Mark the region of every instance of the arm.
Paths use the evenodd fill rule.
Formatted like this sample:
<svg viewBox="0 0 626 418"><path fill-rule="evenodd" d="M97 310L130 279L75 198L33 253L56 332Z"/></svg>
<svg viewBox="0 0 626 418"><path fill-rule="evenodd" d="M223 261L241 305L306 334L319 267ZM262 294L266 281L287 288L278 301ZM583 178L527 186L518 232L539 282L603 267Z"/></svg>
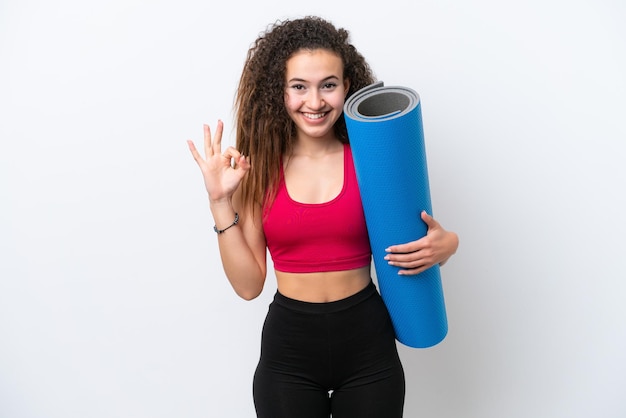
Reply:
<svg viewBox="0 0 626 418"><path fill-rule="evenodd" d="M202 158L192 142L188 141L189 149L202 172L209 199L210 207L217 229L223 229L232 224L235 217L235 213L239 213L239 223L218 235L218 243L224 271L236 293L241 297L247 300L253 299L261 293L266 278L266 253L265 240L261 226L261 211L242 205L239 185L251 167L248 159L231 146L221 153L221 143L223 124L219 121L214 139L208 126L204 125L204 146L206 158Z"/></svg>
<svg viewBox="0 0 626 418"><path fill-rule="evenodd" d="M458 247L459 241L457 234L453 232L445 230L438 222L424 211L420 214L422 219L428 226L427 234L421 239L404 244L391 246L385 250L389 253L385 258L390 264L402 268L399 272L400 275L416 275L437 264L441 266L445 264L450 257L455 253Z"/></svg>
<svg viewBox="0 0 626 418"><path fill-rule="evenodd" d="M232 202L211 203L211 211L216 224L217 228L224 228L232 223L236 212L239 214L239 224L225 231L217 236L220 254L224 271L235 292L244 299L249 300L253 299L259 295L263 288L266 276L266 244L261 225L261 208L254 211L250 208L244 209L238 202L239 193L238 192Z"/></svg>

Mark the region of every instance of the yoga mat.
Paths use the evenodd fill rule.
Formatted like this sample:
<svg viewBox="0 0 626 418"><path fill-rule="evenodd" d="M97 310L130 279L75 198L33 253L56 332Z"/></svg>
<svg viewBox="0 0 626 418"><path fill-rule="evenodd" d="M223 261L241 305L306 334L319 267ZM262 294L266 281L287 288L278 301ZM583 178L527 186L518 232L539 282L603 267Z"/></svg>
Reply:
<svg viewBox="0 0 626 418"><path fill-rule="evenodd" d="M368 230L376 274L381 295L389 311L398 341L408 346L416 348L426 348L438 344L446 337L448 326L439 267L435 266L418 275L408 276L398 276L399 267L390 266L384 259L387 247L416 240L426 235L427 227L419 215L424 210L432 214L421 112L420 97L414 90L404 87L386 87L380 82L361 89L347 100L343 108Z"/></svg>

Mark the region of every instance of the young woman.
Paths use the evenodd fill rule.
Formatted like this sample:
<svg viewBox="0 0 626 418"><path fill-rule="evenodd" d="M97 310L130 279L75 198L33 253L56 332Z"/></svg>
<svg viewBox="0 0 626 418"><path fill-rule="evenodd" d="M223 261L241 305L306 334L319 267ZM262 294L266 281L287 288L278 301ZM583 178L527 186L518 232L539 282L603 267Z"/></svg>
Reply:
<svg viewBox="0 0 626 418"><path fill-rule="evenodd" d="M346 97L375 81L373 75L364 59L350 43L348 32L320 18L309 17L273 24L249 49L236 97L237 145L222 151L223 124L219 120L213 136L208 126L204 126L204 159L189 140L189 148L203 175L213 217L224 271L236 293L244 299L253 299L262 292L267 272L266 249L271 252L278 288L263 327L260 359L254 378L253 391L257 416L270 418L371 417L402 417L405 390L403 369L398 356L393 330L388 313L370 277L371 253L342 110ZM458 239L455 233L448 231L424 212L421 219L428 225L427 237L391 247L387 262L401 268L400 274L415 275L436 264L443 264L457 249Z"/></svg>

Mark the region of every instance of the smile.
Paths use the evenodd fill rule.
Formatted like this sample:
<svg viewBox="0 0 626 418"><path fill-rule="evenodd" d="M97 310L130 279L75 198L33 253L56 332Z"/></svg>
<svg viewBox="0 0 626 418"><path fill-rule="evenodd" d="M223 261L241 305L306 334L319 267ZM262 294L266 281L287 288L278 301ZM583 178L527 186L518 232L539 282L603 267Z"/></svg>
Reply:
<svg viewBox="0 0 626 418"><path fill-rule="evenodd" d="M327 113L328 112L325 112L321 113L303 113L304 116L309 119L320 119L324 117Z"/></svg>

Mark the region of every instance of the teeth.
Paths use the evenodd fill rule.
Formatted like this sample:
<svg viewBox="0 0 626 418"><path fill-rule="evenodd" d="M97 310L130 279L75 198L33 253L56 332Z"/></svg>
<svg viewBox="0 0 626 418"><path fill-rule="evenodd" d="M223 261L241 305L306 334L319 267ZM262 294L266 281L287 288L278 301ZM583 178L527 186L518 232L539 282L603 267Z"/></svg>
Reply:
<svg viewBox="0 0 626 418"><path fill-rule="evenodd" d="M304 113L304 116L311 119L318 119L323 117L327 113Z"/></svg>

